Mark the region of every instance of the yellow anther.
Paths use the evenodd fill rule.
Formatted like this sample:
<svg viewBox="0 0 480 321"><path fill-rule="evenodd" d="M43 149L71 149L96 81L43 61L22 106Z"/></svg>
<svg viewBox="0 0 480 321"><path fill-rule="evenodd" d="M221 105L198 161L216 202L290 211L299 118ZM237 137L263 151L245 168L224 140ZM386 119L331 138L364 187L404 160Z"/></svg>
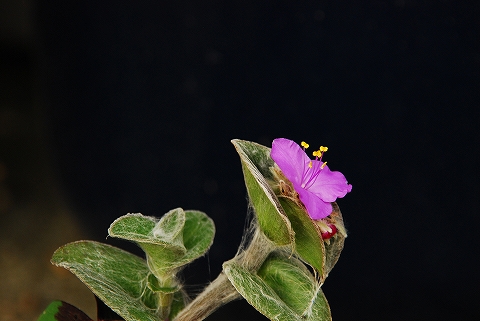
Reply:
<svg viewBox="0 0 480 321"><path fill-rule="evenodd" d="M309 144L305 143L307 142L302 141L301 144L302 147L306 149L309 147Z"/></svg>
<svg viewBox="0 0 480 321"><path fill-rule="evenodd" d="M320 146L320 147L319 151L322 152L326 152L328 149L328 147Z"/></svg>
<svg viewBox="0 0 480 321"><path fill-rule="evenodd" d="M310 169L311 167L312 169L313 164L311 160L308 165Z"/></svg>
<svg viewBox="0 0 480 321"><path fill-rule="evenodd" d="M323 169L327 164L327 162L325 162L321 165L321 169Z"/></svg>
<svg viewBox="0 0 480 321"><path fill-rule="evenodd" d="M322 156L321 155L321 154L320 150L315 151L313 152L313 156L318 157Z"/></svg>

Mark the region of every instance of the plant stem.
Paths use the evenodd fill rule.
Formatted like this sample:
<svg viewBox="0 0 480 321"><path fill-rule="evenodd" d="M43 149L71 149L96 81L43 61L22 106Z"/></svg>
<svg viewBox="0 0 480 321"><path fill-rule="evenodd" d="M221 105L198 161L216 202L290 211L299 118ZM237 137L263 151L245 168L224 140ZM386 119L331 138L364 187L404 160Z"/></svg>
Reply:
<svg viewBox="0 0 480 321"><path fill-rule="evenodd" d="M210 285L177 315L174 321L199 321L203 320L217 309L223 305L241 297L241 296L229 281L226 275L222 272ZM256 228L252 239L245 251L239 253L232 259L227 262L233 262L243 267L252 272L256 272L260 267L271 252L276 246L261 232L259 228Z"/></svg>
<svg viewBox="0 0 480 321"><path fill-rule="evenodd" d="M223 272L209 285L209 286L177 315L174 321L198 321L203 320L217 309L223 305L236 299L242 298L236 290Z"/></svg>
<svg viewBox="0 0 480 321"><path fill-rule="evenodd" d="M276 247L273 242L268 239L261 230L257 227L254 232L252 239L245 251L241 252L235 257L230 261L235 261L235 262L251 272L256 272L261 266L265 260L268 256Z"/></svg>

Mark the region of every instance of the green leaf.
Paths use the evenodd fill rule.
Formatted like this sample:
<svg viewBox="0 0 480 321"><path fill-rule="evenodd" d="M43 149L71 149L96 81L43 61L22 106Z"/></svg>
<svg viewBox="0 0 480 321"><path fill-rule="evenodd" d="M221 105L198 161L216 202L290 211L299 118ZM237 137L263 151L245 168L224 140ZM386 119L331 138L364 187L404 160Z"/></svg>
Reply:
<svg viewBox="0 0 480 321"><path fill-rule="evenodd" d="M167 255L171 253L165 247L155 244L151 244L139 243L151 259L150 268L155 270L155 274L160 273L167 273L172 270L177 269L204 255L212 245L215 233L215 227L213 221L203 212L191 210L185 212L185 221L182 232L183 244L185 251L184 255L172 256Z"/></svg>
<svg viewBox="0 0 480 321"><path fill-rule="evenodd" d="M148 255L150 268L157 275L169 274L174 270L184 265L205 254L213 242L215 231L214 222L205 214L198 211L184 211L180 207L167 213L159 220L153 217L144 216L141 214L128 214L119 218L112 223L109 229L109 236L135 241Z"/></svg>
<svg viewBox="0 0 480 321"><path fill-rule="evenodd" d="M315 321L327 321L331 320L331 316L330 309L319 283L315 279L308 269L298 260L284 252L274 252L267 259L257 273L275 292L285 303L300 316L302 320Z"/></svg>
<svg viewBox="0 0 480 321"><path fill-rule="evenodd" d="M332 321L331 311L327 300L321 288L319 288L315 296L312 300L312 304L311 308L308 312L306 320L311 321Z"/></svg>
<svg viewBox="0 0 480 321"><path fill-rule="evenodd" d="M79 241L64 245L55 251L51 260L53 264L63 267L75 274L96 295L115 312L127 321L159 321L156 309L154 295L147 285L147 280L150 273L145 260L123 250L101 243L90 241Z"/></svg>
<svg viewBox="0 0 480 321"><path fill-rule="evenodd" d="M295 250L299 257L317 270L321 280L324 280L325 250L325 245L321 235L321 231L311 218L308 215L304 209L295 204L292 200L280 197L279 200L292 225L293 229L295 232Z"/></svg>
<svg viewBox="0 0 480 321"><path fill-rule="evenodd" d="M264 146L251 142L239 140L232 140L233 143L241 159L245 182L250 200L255 211L256 216L261 229L268 238L278 245L284 245L291 244L294 239L294 232L289 221L282 208L277 197L267 181L273 177L270 171L270 167L274 166L273 160L270 157L270 149Z"/></svg>
<svg viewBox="0 0 480 321"><path fill-rule="evenodd" d="M56 300L50 303L37 320L38 321L70 321L74 320L79 321L94 321L84 313L84 312L73 306L65 302Z"/></svg>
<svg viewBox="0 0 480 321"><path fill-rule="evenodd" d="M183 226L184 228L186 218L183 209L178 208L170 211L161 217L160 221L156 225L152 231L154 236L159 239L164 239L168 243L176 243L181 244L183 243L182 232Z"/></svg>
<svg viewBox="0 0 480 321"><path fill-rule="evenodd" d="M147 254L151 260L149 262L154 269L160 271L171 271L177 267L176 261L185 255L186 250L183 244L183 235L182 230L185 223L185 214L181 207L167 212L159 221L157 218L145 216L139 213L135 214L128 214L119 218L112 223L108 231L110 236L124 239L136 242Z"/></svg>
<svg viewBox="0 0 480 321"><path fill-rule="evenodd" d="M271 171L270 168L274 166L275 162L271 159L270 154L271 148L264 146L254 142L247 141L236 139L231 141L235 147L240 156L242 161L250 162L259 172L264 178L269 179L274 179L274 176Z"/></svg>
<svg viewBox="0 0 480 321"><path fill-rule="evenodd" d="M245 299L261 313L270 319L278 321L285 320L292 321L296 320L311 321L331 321L330 309L320 286L307 268L297 259L289 257L288 253L275 252L267 258L257 274L253 274L232 261L224 263L224 272L237 290Z"/></svg>
<svg viewBox="0 0 480 321"><path fill-rule="evenodd" d="M258 275L250 273L249 271L232 262L228 262L227 264L224 264L223 270L232 284L241 295L256 309L271 320L282 321L291 321L300 320L300 317L290 308L286 305L270 286L263 281Z"/></svg>
<svg viewBox="0 0 480 321"><path fill-rule="evenodd" d="M315 294L315 290L317 286L315 279L307 268L297 259L276 253L271 255L264 263L257 273L260 278L271 287L282 300L293 310L299 315L303 315L308 308L311 300Z"/></svg>
<svg viewBox="0 0 480 321"><path fill-rule="evenodd" d="M344 226L343 219L340 209L336 203L332 203L333 211L330 217L334 221L336 228L337 226L338 232L333 237L329 239L329 242L325 244L325 252L326 256L325 265L325 278L326 278L337 262L343 249L346 236L346 231Z"/></svg>
<svg viewBox="0 0 480 321"><path fill-rule="evenodd" d="M213 242L215 234L215 226L213 221L203 212L192 210L185 211L186 219L183 234L184 245L187 251L180 261L181 264L186 264L204 255L209 249Z"/></svg>

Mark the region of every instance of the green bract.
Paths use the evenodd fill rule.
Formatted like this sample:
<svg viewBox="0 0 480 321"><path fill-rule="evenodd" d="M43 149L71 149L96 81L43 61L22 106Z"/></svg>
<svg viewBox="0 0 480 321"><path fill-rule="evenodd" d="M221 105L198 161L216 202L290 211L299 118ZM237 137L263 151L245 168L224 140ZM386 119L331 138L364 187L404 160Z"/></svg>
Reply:
<svg viewBox="0 0 480 321"><path fill-rule="evenodd" d="M344 226L343 219L339 206L335 203L332 203L333 212L330 217L335 218L336 226L339 231L334 237L330 238L328 243L325 246L326 253L325 254L325 269L324 274L326 278L337 262L343 249L346 236L346 231Z"/></svg>
<svg viewBox="0 0 480 321"><path fill-rule="evenodd" d="M251 305L271 320L284 321L306 320L311 321L331 321L330 310L319 284L304 265L298 260L285 253L275 252L267 259L257 273L250 272L234 262L228 262L224 264L224 271L234 286Z"/></svg>
<svg viewBox="0 0 480 321"><path fill-rule="evenodd" d="M319 228L310 218L303 208L301 208L288 198L280 198L280 202L290 221L295 232L295 249L298 256L306 262L316 269L321 279L324 280L325 264L325 246Z"/></svg>
<svg viewBox="0 0 480 321"><path fill-rule="evenodd" d="M289 221L284 212L273 190L267 182L266 177L271 176L270 169L274 164L269 155L271 150L264 146L254 143L240 140L232 140L233 143L241 159L245 182L250 200L255 211L256 216L261 229L270 240L279 245L283 245L292 244L294 237L294 232Z"/></svg>

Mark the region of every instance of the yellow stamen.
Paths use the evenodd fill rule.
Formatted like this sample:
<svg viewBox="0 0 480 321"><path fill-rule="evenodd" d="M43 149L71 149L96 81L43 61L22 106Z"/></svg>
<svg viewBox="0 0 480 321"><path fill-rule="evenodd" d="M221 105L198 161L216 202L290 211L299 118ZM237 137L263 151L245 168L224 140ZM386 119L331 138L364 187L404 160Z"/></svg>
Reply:
<svg viewBox="0 0 480 321"><path fill-rule="evenodd" d="M328 149L328 147L320 146L320 147L319 151L322 152L326 152Z"/></svg>
<svg viewBox="0 0 480 321"><path fill-rule="evenodd" d="M327 164L327 162L325 162L321 165L321 169L323 169Z"/></svg>
<svg viewBox="0 0 480 321"><path fill-rule="evenodd" d="M321 155L321 153L319 149L318 151L314 151L313 154L313 156L318 157L322 156Z"/></svg>
<svg viewBox="0 0 480 321"><path fill-rule="evenodd" d="M305 142L303 141L302 140L301 145L304 149L307 149L309 146L310 145Z"/></svg>
<svg viewBox="0 0 480 321"><path fill-rule="evenodd" d="M310 169L311 168L312 168L313 165L311 160L308 165Z"/></svg>

